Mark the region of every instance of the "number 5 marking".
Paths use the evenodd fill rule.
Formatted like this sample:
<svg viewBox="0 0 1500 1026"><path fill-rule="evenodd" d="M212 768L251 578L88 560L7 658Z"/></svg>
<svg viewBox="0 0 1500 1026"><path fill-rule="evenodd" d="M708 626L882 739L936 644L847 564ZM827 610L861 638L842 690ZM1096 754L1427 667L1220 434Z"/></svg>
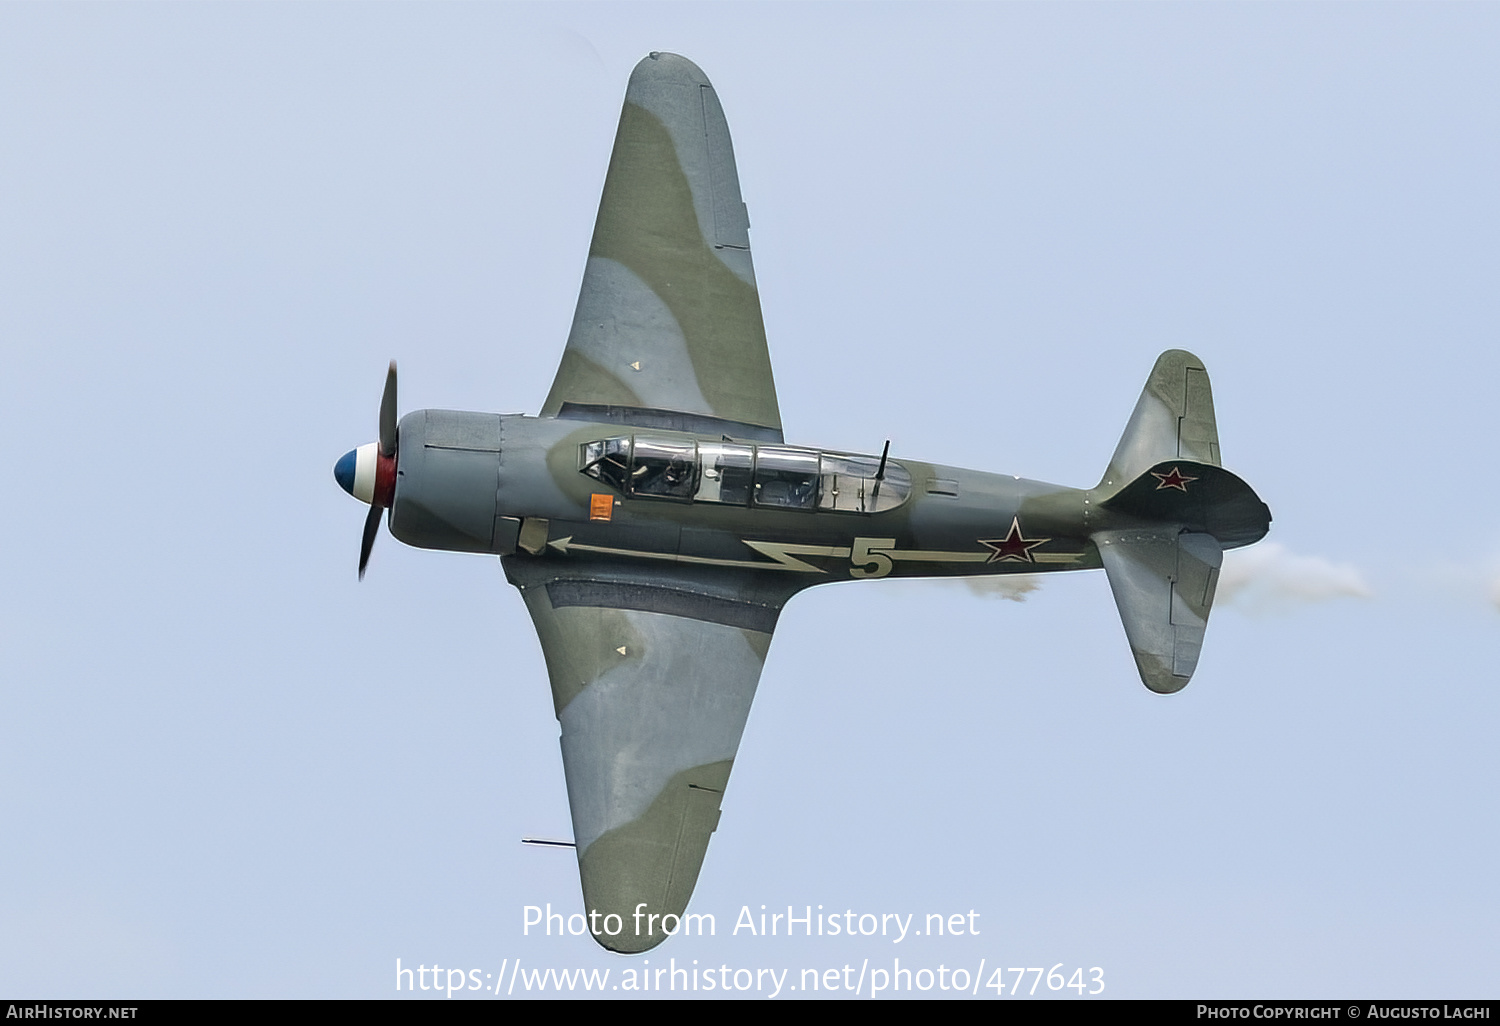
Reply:
<svg viewBox="0 0 1500 1026"><path fill-rule="evenodd" d="M851 555L852 566L850 572L851 576L857 578L879 578L888 575L894 566L889 555L879 550L894 548L895 538L855 538Z"/></svg>

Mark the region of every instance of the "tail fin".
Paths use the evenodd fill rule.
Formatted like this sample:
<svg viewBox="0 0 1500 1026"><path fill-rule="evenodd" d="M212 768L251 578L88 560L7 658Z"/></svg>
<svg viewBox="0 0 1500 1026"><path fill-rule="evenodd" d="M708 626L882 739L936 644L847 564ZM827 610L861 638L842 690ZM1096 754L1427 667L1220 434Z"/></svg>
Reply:
<svg viewBox="0 0 1500 1026"><path fill-rule="evenodd" d="M1098 489L1107 495L1118 491L1157 464L1170 459L1183 459L1218 467L1222 466L1209 377L1203 364L1195 355L1182 350L1169 350L1159 356Z"/></svg>
<svg viewBox="0 0 1500 1026"><path fill-rule="evenodd" d="M1209 378L1201 362L1189 352L1174 350L1160 355L1094 497L1098 529L1091 534L1101 556L1143 683L1155 693L1174 693L1187 685L1196 667L1225 549L1253 543L1268 533L1270 511L1242 479L1222 469Z"/></svg>

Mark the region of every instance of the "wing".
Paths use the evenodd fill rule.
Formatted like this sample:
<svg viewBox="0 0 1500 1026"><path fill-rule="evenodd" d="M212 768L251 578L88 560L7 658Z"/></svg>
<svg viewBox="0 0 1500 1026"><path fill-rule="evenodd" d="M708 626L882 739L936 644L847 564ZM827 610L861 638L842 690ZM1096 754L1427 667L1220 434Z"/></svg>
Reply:
<svg viewBox="0 0 1500 1026"><path fill-rule="evenodd" d="M545 416L575 416L647 426L725 433L737 437L782 441L781 424L749 246L747 213L741 197L728 127L712 85L692 61L669 53L653 53L637 65L630 79L575 316L561 365L541 412Z"/></svg>
<svg viewBox="0 0 1500 1026"><path fill-rule="evenodd" d="M674 569L647 576L634 571L627 577L605 566L504 556L507 576L521 591L540 638L552 686L586 911L600 943L613 950L635 954L663 941L662 916L682 917L700 870L781 606L790 592L783 581L760 582L754 573L708 577Z"/></svg>

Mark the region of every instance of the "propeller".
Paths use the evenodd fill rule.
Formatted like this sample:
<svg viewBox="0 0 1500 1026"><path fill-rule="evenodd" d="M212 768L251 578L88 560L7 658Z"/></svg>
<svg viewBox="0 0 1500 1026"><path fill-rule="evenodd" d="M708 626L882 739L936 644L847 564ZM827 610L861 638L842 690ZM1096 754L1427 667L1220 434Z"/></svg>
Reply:
<svg viewBox="0 0 1500 1026"><path fill-rule="evenodd" d="M396 413L397 395L397 369L396 362L393 358L390 363L382 397L379 416L379 442L382 455L394 459L397 453L397 417Z"/></svg>
<svg viewBox="0 0 1500 1026"><path fill-rule="evenodd" d="M370 507L364 524L358 569L361 581L365 572L383 512L393 504L398 450L397 403L397 364L393 359L389 367L379 411L379 441L362 446L345 454L335 465L334 476L339 485L352 496L368 503Z"/></svg>
<svg viewBox="0 0 1500 1026"><path fill-rule="evenodd" d="M372 504L365 520L362 538L358 569L358 576L361 581L364 576L375 538L378 533L381 517L384 511L383 507L377 506Z"/></svg>

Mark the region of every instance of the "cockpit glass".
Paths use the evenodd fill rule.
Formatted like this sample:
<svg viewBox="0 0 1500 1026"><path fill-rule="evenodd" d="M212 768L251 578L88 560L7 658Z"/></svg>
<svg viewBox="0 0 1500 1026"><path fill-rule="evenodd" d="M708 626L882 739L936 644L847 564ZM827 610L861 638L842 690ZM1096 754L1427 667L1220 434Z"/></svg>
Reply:
<svg viewBox="0 0 1500 1026"><path fill-rule="evenodd" d="M811 510L816 508L819 479L819 457L817 452L797 449L767 446L760 446L757 451L754 488L754 501L757 506Z"/></svg>
<svg viewBox="0 0 1500 1026"><path fill-rule="evenodd" d="M910 474L896 462L887 460L882 478L877 479L881 462L873 457L825 453L821 457L821 483L819 509L863 513L877 512L899 506L909 496L911 485Z"/></svg>
<svg viewBox="0 0 1500 1026"><path fill-rule="evenodd" d="M701 469L700 480L695 500L744 506L749 504L752 482L753 446L724 442L700 442L698 446Z"/></svg>
<svg viewBox="0 0 1500 1026"><path fill-rule="evenodd" d="M627 488L632 495L692 500L697 484L697 452L695 442L636 436Z"/></svg>
<svg viewBox="0 0 1500 1026"><path fill-rule="evenodd" d="M758 446L726 441L695 442L678 438L640 436L611 438L585 443L580 450L582 472L628 495L731 505L870 514L894 508L906 501L911 491L911 474L897 462L887 459L882 475L879 460L873 456L826 452L782 446Z"/></svg>
<svg viewBox="0 0 1500 1026"><path fill-rule="evenodd" d="M630 458L630 437L609 439L585 443L582 452L582 472L623 492Z"/></svg>

